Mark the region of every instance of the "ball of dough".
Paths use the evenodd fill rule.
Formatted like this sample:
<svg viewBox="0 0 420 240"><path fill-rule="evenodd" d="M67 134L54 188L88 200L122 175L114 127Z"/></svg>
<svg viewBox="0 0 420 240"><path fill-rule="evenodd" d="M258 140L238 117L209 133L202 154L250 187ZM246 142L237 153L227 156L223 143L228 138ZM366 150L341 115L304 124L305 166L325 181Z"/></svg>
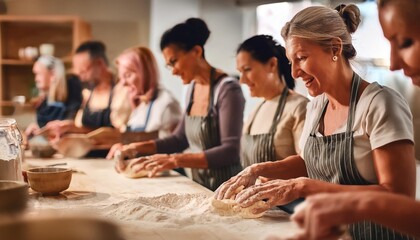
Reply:
<svg viewBox="0 0 420 240"><path fill-rule="evenodd" d="M259 218L263 216L265 212L262 212L257 214L253 213L253 210L259 208L265 207L267 204L267 203L263 201L259 201L246 208L243 208L239 206L238 205L234 207L234 211L238 213L238 215L242 217L243 218L250 219L255 218Z"/></svg>
<svg viewBox="0 0 420 240"><path fill-rule="evenodd" d="M225 199L221 200L214 199L213 198L211 203L214 208L215 212L216 212L220 215L225 216L231 216L236 214L234 208L236 205L236 204L235 200L231 199Z"/></svg>
<svg viewBox="0 0 420 240"><path fill-rule="evenodd" d="M146 177L148 175L148 171L146 170L144 170L136 172L136 168L134 162L135 161L130 161L123 172L121 172L125 177L130 178L137 178Z"/></svg>

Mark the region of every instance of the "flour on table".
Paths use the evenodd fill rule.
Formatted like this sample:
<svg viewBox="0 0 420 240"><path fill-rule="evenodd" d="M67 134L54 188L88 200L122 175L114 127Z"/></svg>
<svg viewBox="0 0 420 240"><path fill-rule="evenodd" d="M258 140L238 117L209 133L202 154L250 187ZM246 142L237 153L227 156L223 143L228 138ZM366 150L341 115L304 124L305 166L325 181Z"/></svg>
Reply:
<svg viewBox="0 0 420 240"><path fill-rule="evenodd" d="M137 221L158 223L166 227L174 227L187 226L193 224L201 224L216 223L222 221L219 215L214 213L210 204L212 197L207 194L178 194L170 193L156 197L142 197L132 198L106 207L100 211L107 217L125 221ZM242 220L238 217L234 217L232 218L224 218L223 221L236 222Z"/></svg>

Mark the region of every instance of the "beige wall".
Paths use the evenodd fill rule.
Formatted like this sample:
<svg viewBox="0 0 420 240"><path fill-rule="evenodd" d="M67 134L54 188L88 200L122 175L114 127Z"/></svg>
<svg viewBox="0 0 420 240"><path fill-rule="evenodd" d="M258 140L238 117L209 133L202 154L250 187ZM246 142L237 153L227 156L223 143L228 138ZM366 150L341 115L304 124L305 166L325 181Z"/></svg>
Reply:
<svg viewBox="0 0 420 240"><path fill-rule="evenodd" d="M93 38L104 42L107 46L108 55L111 61L125 48L135 45L149 45L150 19L150 0L6 0L7 8L7 14L20 15L78 15L91 24Z"/></svg>

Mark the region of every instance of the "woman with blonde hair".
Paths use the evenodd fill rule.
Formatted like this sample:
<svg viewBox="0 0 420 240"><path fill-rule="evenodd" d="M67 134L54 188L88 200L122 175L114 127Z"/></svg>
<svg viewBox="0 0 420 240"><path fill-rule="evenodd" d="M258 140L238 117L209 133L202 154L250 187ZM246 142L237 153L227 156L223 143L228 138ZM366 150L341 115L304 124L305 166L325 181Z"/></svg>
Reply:
<svg viewBox="0 0 420 240"><path fill-rule="evenodd" d="M38 58L33 67L33 72L35 75L35 83L39 93L35 102L37 122L29 125L25 132L27 136L34 134L40 128L45 126L49 122L54 120L73 119L75 116L82 102L81 87L80 79L73 75L66 76L64 64L60 59L47 55L45 55Z"/></svg>

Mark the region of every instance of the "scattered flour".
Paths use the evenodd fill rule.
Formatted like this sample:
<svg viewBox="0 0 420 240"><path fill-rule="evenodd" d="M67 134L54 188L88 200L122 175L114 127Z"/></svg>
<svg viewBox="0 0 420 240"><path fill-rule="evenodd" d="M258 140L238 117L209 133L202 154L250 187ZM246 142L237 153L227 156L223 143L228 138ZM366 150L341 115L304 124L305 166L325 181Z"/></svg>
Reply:
<svg viewBox="0 0 420 240"><path fill-rule="evenodd" d="M126 221L141 221L159 223L166 227L180 227L195 224L207 224L221 221L220 216L213 212L213 208L211 206L212 197L207 194L178 194L171 193L156 197L139 197L126 200L104 208L99 211L106 216L115 219ZM221 218L232 223L242 220L238 217L232 217L230 218Z"/></svg>

